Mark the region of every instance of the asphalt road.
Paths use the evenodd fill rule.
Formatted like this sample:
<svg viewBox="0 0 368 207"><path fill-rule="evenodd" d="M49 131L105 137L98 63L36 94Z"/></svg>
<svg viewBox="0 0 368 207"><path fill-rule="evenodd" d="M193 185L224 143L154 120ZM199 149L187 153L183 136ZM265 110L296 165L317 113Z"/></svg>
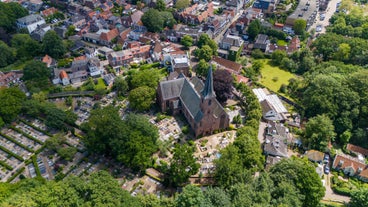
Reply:
<svg viewBox="0 0 368 207"><path fill-rule="evenodd" d="M326 28L329 24L329 21L331 17L332 17L336 10L336 4L339 2L341 2L341 0L330 0L330 2L328 4L327 8L325 12L318 12L316 18L316 22L309 28L309 32L310 31L318 26L316 25L322 25L322 31L320 32L315 32L322 34L326 32ZM320 21L320 15L321 13L325 13L325 19L322 21Z"/></svg>

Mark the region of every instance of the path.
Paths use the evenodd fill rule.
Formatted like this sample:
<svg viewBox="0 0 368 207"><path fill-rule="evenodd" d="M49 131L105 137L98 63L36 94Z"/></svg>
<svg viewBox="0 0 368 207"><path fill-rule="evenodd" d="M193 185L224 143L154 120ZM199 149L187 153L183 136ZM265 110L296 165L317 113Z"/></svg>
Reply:
<svg viewBox="0 0 368 207"><path fill-rule="evenodd" d="M261 144L264 142L264 138L265 130L267 126L267 124L268 123L264 122L261 121L259 126L258 139Z"/></svg>
<svg viewBox="0 0 368 207"><path fill-rule="evenodd" d="M346 196L339 195L334 193L332 189L331 190L331 185L330 178L332 175L331 173L326 176L324 176L325 182L325 186L326 190L325 195L323 199L323 200L328 201L334 201L344 203L348 203L350 201L350 197Z"/></svg>

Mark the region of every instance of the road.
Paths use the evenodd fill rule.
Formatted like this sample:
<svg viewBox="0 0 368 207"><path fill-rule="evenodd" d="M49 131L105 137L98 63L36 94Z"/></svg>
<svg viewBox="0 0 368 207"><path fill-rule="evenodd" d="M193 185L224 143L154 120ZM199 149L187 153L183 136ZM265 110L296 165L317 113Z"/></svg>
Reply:
<svg viewBox="0 0 368 207"><path fill-rule="evenodd" d="M217 43L219 43L222 38L224 34L233 23L237 21L239 17L243 14L244 10L240 10L229 23L226 24L223 29L214 39L216 42Z"/></svg>
<svg viewBox="0 0 368 207"><path fill-rule="evenodd" d="M322 31L317 33L319 33L322 34L326 32L326 28L329 24L329 21L330 19L334 14L336 10L336 4L339 2L341 2L341 0L330 0L328 4L327 8L325 12L320 12L320 10L317 14L315 23L309 28L309 32L313 29L315 29L317 25L322 25ZM325 19L322 21L320 21L320 15L321 13L325 13Z"/></svg>

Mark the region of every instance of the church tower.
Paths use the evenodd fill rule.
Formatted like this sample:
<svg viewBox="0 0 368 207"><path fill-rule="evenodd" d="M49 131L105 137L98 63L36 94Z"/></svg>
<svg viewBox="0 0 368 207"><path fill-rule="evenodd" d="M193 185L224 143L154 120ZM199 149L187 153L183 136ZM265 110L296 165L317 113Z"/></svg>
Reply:
<svg viewBox="0 0 368 207"><path fill-rule="evenodd" d="M200 126L202 126L203 132L204 135L213 133L213 131L217 129L216 124L216 117L214 117L214 110L217 106L216 95L213 86L213 81L212 66L210 66L203 90L201 92L201 101L200 108L203 114L203 117L201 121Z"/></svg>

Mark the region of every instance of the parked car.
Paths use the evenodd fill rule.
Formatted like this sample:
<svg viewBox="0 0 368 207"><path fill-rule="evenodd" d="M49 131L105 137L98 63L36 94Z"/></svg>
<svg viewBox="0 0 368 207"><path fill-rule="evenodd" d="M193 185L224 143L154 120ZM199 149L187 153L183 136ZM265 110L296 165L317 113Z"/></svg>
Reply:
<svg viewBox="0 0 368 207"><path fill-rule="evenodd" d="M326 165L325 164L324 172L325 174L329 174L330 172L330 168Z"/></svg>
<svg viewBox="0 0 368 207"><path fill-rule="evenodd" d="M322 30L322 25L318 25L316 28L316 32L321 32Z"/></svg>
<svg viewBox="0 0 368 207"><path fill-rule="evenodd" d="M330 158L328 154L324 154L324 163L329 163L329 160Z"/></svg>

